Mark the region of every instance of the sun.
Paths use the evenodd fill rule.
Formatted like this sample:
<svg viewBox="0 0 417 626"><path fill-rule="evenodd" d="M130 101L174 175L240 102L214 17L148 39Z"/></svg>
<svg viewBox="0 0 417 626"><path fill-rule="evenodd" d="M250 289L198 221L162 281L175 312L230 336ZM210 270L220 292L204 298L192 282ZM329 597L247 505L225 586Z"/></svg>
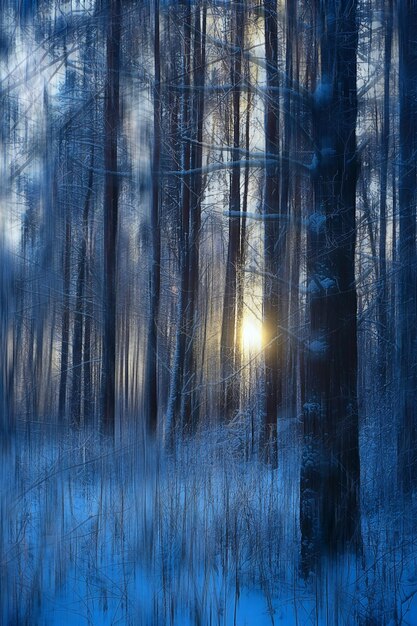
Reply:
<svg viewBox="0 0 417 626"><path fill-rule="evenodd" d="M262 327L260 323L254 318L245 318L242 324L241 337L243 350L247 352L258 350L262 349Z"/></svg>

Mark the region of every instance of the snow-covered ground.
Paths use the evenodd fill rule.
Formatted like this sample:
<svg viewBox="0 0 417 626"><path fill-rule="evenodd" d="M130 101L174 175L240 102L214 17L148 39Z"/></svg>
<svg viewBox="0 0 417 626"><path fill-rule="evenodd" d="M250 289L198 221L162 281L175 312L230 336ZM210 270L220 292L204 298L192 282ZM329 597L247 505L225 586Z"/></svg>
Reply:
<svg viewBox="0 0 417 626"><path fill-rule="evenodd" d="M399 513L393 502L380 502L373 509L364 503L364 554L360 562L350 557L338 565L326 567L322 579L305 583L299 578L298 479L296 448L287 433L278 471L250 456L250 445L238 427L208 431L183 444L175 453L158 453L131 433L114 446L93 434L39 429L19 434L3 449L1 471L1 623L7 625L91 625L130 624L136 626L193 626L339 625L417 624L417 543L413 537L413 514ZM364 499L376 487L365 484Z"/></svg>

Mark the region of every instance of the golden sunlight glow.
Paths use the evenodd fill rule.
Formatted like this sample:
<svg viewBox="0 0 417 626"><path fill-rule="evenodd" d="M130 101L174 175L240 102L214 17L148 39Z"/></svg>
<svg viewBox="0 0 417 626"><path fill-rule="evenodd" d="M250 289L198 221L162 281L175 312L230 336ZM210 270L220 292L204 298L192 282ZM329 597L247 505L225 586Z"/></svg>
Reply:
<svg viewBox="0 0 417 626"><path fill-rule="evenodd" d="M243 321L242 328L242 346L243 350L248 352L253 351L260 350L262 347L262 327L260 322L254 318L250 317L246 317Z"/></svg>

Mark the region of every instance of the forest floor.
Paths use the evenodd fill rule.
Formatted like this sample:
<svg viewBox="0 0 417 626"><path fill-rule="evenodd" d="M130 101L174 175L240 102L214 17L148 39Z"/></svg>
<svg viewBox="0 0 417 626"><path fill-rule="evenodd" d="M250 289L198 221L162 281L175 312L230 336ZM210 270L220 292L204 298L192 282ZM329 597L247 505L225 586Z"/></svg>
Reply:
<svg viewBox="0 0 417 626"><path fill-rule="evenodd" d="M417 624L417 505L401 511L385 488L390 456L383 460L373 459L365 429L361 437L369 455L362 480L364 554L359 560L349 556L336 565L327 566L320 581L306 583L299 577L298 488L298 451L295 435L285 434L278 470L258 461L246 433L238 426L207 431L184 443L172 454L157 452L130 433L113 444L92 433L32 425L15 434L2 452L0 542L1 624L41 626L128 624L134 626L245 626L374 625Z"/></svg>

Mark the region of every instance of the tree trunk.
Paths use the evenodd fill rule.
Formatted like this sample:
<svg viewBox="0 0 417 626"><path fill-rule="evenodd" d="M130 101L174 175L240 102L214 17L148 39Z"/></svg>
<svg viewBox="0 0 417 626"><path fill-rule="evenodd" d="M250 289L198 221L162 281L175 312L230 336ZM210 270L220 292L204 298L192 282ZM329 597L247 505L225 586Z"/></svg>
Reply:
<svg viewBox="0 0 417 626"><path fill-rule="evenodd" d="M230 418L239 406L239 380L236 373L236 354L240 350L239 339L239 330L237 326L237 294L241 237L241 216L229 217L229 230L222 326L221 339L221 357L223 385L223 418ZM232 57L231 74L232 94L233 138L232 161L238 163L240 159L240 99L242 75L242 51L244 43L244 14L241 6L236 3L233 18L233 46L235 50ZM238 215L240 211L240 166L233 166L231 174L230 198L229 204L230 210Z"/></svg>
<svg viewBox="0 0 417 626"><path fill-rule="evenodd" d="M380 191L380 225L379 248L379 278L378 301L378 366L382 395L386 392L388 362L387 362L389 334L388 329L388 295L386 250L387 244L387 197L388 165L390 137L390 80L393 32L393 13L392 0L386 0L385 11L385 20L386 26L384 60L384 98L383 119L381 133L381 152Z"/></svg>
<svg viewBox="0 0 417 626"><path fill-rule="evenodd" d="M72 362L71 414L73 423L80 426L81 420L82 374L82 346L84 319L84 300L87 250L89 219L93 180L94 146L91 150L90 164L85 201L84 203L82 225L82 237L78 263L73 337Z"/></svg>
<svg viewBox="0 0 417 626"><path fill-rule="evenodd" d="M313 97L313 125L317 149L313 175L314 211L309 217L307 237L308 306L310 329L305 355L304 435L301 473L300 514L302 540L301 555L304 575L317 568L321 556L337 555L349 547L353 550L360 544L359 491L359 443L357 397L357 304L355 282L355 206L357 171L356 138L357 99L356 84L356 58L358 31L355 0L326 0L321 6L319 39L321 56L321 78Z"/></svg>
<svg viewBox="0 0 417 626"><path fill-rule="evenodd" d="M199 416L199 401L197 368L199 343L199 338L197 334L198 322L198 315L197 311L200 274L200 245L201 209L203 190L202 172L194 172L190 182L190 204L190 238L189 245L190 249L189 274L189 291L187 313L187 345L185 357L185 377L188 387L187 392L184 397L182 422L190 429L194 430L198 422ZM194 92L193 97L193 111L191 132L193 139L193 143L191 151L191 170L201 169L203 151L202 147L203 133L205 87L206 39L207 8L204 2L202 14L198 3L195 8L194 32L193 69Z"/></svg>
<svg viewBox="0 0 417 626"><path fill-rule="evenodd" d="M280 312L284 310L280 292L281 288L279 280L284 257L285 243L281 224L279 219L265 220L264 233L264 262L265 274L263 304L263 336L265 347L265 410L264 443L267 461L277 464L277 413L282 404L282 381L283 353L282 349L283 339L277 328L282 321ZM275 0L264 0L265 22L265 48L267 91L265 110L265 150L268 155L273 155L276 159L274 163L268 161L265 170L263 213L268 214L278 214L281 208L280 191L281 170L279 136L279 107L278 40L278 23L277 4Z"/></svg>
<svg viewBox="0 0 417 626"><path fill-rule="evenodd" d="M118 198L119 192L117 148L118 144L118 132L120 119L119 102L119 68L120 46L121 16L120 12L121 4L120 0L108 0L107 47L107 54L106 58L107 68L104 103L104 152L105 174L104 205L104 325L102 379L102 417L103 431L108 434L114 434L115 420L115 388L116 352L116 301L117 297L116 280L118 215Z"/></svg>
<svg viewBox="0 0 417 626"><path fill-rule="evenodd" d="M70 281L71 244L71 227L70 216L66 214L65 225L64 267L64 275L63 288L64 292L63 299L62 329L61 352L60 380L59 391L59 414L61 418L65 416L66 412L66 396L68 373L69 341L69 303Z"/></svg>
<svg viewBox="0 0 417 626"><path fill-rule="evenodd" d="M180 224L179 234L180 282L177 310L177 324L174 359L173 363L167 412L167 429L172 443L181 413L181 403L187 381L184 380L184 375L187 325L186 321L189 291L189 239L190 217L190 174L181 177ZM184 130L189 128L191 116L190 95L191 47L191 2L187 0L184 15L184 47L183 86L181 125ZM181 169L186 172L190 169L191 152L189 139L183 138L182 146Z"/></svg>
<svg viewBox="0 0 417 626"><path fill-rule="evenodd" d="M417 125L417 2L413 0L398 0L399 53L400 139L400 157L398 195L399 207L399 291L399 421L398 448L399 482L404 495L410 495L417 485L417 418L416 414L417 386L417 360L415 355L417 347L417 281L416 270L417 264L416 235Z"/></svg>
<svg viewBox="0 0 417 626"><path fill-rule="evenodd" d="M152 186L151 226L152 242L152 252L150 284L150 304L147 349L144 399L147 427L152 435L156 432L158 420L158 325L160 294L160 270L161 252L160 229L160 196L159 191L160 179L159 175L161 147L161 107L160 80L161 76L160 49L159 6L159 0L154 0L154 112L153 127L154 131L153 144L152 170L151 174Z"/></svg>

